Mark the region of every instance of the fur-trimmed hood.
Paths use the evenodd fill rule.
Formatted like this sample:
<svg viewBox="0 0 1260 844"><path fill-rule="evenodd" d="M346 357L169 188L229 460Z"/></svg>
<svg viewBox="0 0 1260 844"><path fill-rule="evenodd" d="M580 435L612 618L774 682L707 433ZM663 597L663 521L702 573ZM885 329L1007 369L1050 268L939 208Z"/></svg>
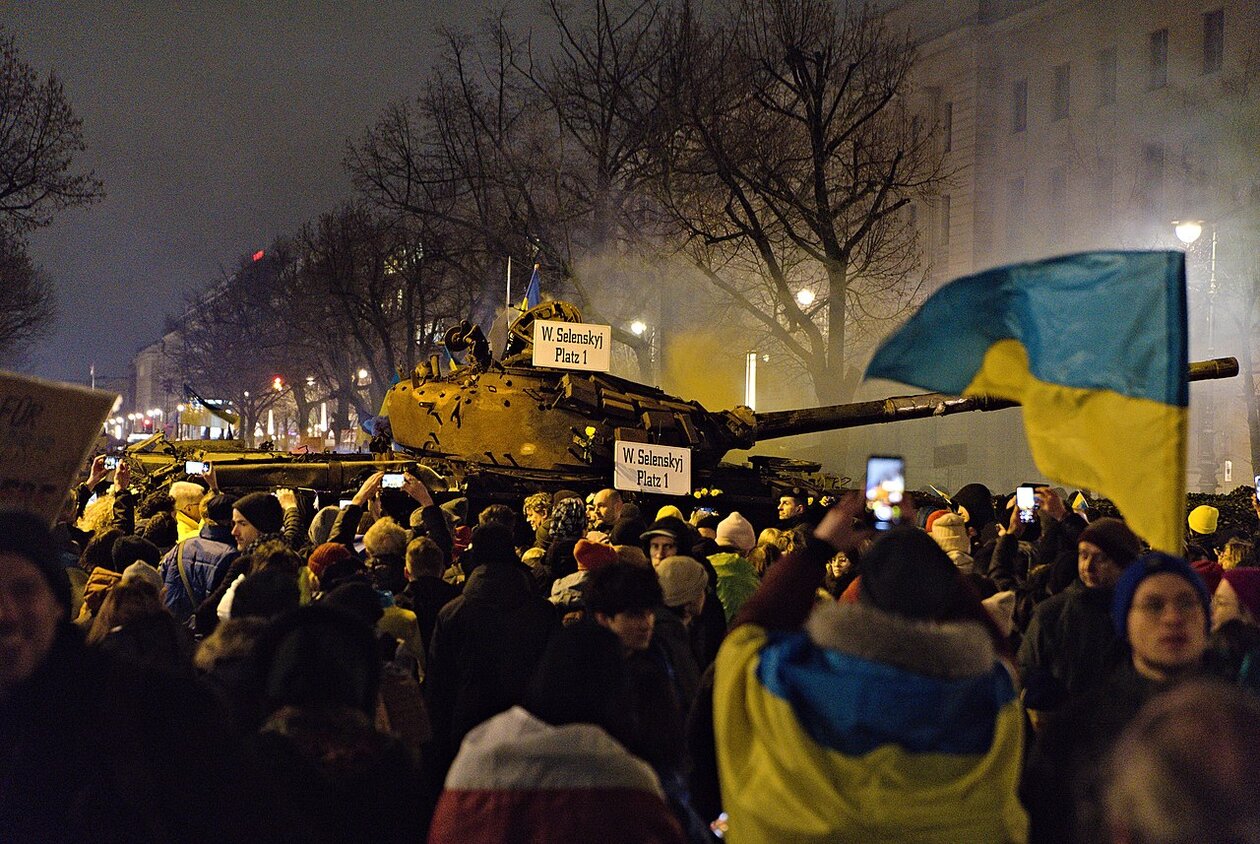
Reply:
<svg viewBox="0 0 1260 844"><path fill-rule="evenodd" d="M804 627L811 641L820 647L887 664L921 675L949 679L961 679L981 676L991 671L998 657L989 633L980 623L971 621L938 623L915 620L885 612L866 604L825 602L815 607Z"/></svg>

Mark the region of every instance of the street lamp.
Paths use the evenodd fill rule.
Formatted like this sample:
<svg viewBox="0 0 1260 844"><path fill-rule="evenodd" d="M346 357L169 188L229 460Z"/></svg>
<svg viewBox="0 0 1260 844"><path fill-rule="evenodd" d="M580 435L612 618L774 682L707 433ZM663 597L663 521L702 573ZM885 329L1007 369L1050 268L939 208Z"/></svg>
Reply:
<svg viewBox="0 0 1260 844"><path fill-rule="evenodd" d="M1215 449L1215 414L1214 391L1206 384L1202 392L1204 400L1204 410L1200 438L1200 465L1199 469L1200 485L1215 493L1217 486L1216 474L1217 468ZM1218 290L1216 274L1217 231L1214 223L1209 223L1210 231L1209 276L1207 291L1207 308L1206 323L1208 343L1208 358L1215 358L1215 301ZM1188 248L1197 241L1202 234L1205 223L1199 220L1173 221L1174 231L1178 239Z"/></svg>
<svg viewBox="0 0 1260 844"><path fill-rule="evenodd" d="M647 329L646 324L641 320L636 320L631 323L630 330L636 336L641 337Z"/></svg>
<svg viewBox="0 0 1260 844"><path fill-rule="evenodd" d="M630 333L647 340L648 350L648 372L646 377L655 384L656 378L657 361L656 338L656 331L642 320L636 320L630 324Z"/></svg>
<svg viewBox="0 0 1260 844"><path fill-rule="evenodd" d="M803 288L796 293L795 298L800 307L807 308L815 301L816 296L813 290L807 288Z"/></svg>

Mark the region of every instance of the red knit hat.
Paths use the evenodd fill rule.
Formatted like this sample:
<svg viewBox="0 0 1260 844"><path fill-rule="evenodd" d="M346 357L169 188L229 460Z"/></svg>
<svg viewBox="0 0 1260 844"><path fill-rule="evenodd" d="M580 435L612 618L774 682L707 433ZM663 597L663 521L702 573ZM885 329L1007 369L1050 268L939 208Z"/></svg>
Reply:
<svg viewBox="0 0 1260 844"><path fill-rule="evenodd" d="M1260 569L1239 567L1223 572L1222 579L1230 584L1238 596L1240 603L1246 608L1253 618L1260 619Z"/></svg>
<svg viewBox="0 0 1260 844"><path fill-rule="evenodd" d="M578 566L579 570L594 571L607 565L619 561L618 552L610 545L589 541L585 539L579 539L574 547L573 554Z"/></svg>
<svg viewBox="0 0 1260 844"><path fill-rule="evenodd" d="M340 543L328 542L315 547L308 558L308 568L317 578L321 577L326 569L333 564L349 559L352 555L348 548Z"/></svg>

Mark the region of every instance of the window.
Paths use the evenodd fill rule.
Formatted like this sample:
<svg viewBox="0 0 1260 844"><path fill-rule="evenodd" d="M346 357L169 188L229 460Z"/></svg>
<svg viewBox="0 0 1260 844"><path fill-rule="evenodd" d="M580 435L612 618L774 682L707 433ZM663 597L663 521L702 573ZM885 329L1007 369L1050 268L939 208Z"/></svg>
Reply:
<svg viewBox="0 0 1260 844"><path fill-rule="evenodd" d="M1067 223L1070 215L1066 197L1066 185L1067 181L1066 172L1063 167L1056 167L1050 172L1049 187L1049 221L1050 243L1059 245L1065 238Z"/></svg>
<svg viewBox="0 0 1260 844"><path fill-rule="evenodd" d="M943 250L949 245L950 231L951 203L951 199L950 195L946 194L941 196L940 201L940 227L938 241L939 247Z"/></svg>
<svg viewBox="0 0 1260 844"><path fill-rule="evenodd" d="M1158 89L1167 85L1167 67L1168 29L1162 29L1151 33L1149 40L1149 49L1150 57L1148 83L1148 89Z"/></svg>
<svg viewBox="0 0 1260 844"><path fill-rule="evenodd" d="M1163 144L1157 143L1143 144L1137 189L1141 197L1147 213L1152 216L1162 213L1164 191L1165 150Z"/></svg>
<svg viewBox="0 0 1260 844"><path fill-rule="evenodd" d="M1098 89L1099 93L1098 100L1099 105L1107 105L1116 103L1117 57L1115 46L1101 50L1098 55Z"/></svg>
<svg viewBox="0 0 1260 844"><path fill-rule="evenodd" d="M1070 64L1065 64L1054 67L1053 114L1053 119L1058 120L1068 118L1070 111Z"/></svg>
<svg viewBox="0 0 1260 844"><path fill-rule="evenodd" d="M1018 248L1022 243L1023 237L1026 201L1025 196L1025 180L1021 177L1012 179L1008 182L1007 189L1006 240L1008 248Z"/></svg>
<svg viewBox="0 0 1260 844"><path fill-rule="evenodd" d="M1019 79L1013 84L1012 93L1012 133L1024 132L1027 127L1027 79Z"/></svg>
<svg viewBox="0 0 1260 844"><path fill-rule="evenodd" d="M1213 73L1220 70L1223 62L1224 30L1224 13L1222 9L1220 9L1203 14L1203 74Z"/></svg>
<svg viewBox="0 0 1260 844"><path fill-rule="evenodd" d="M948 152L952 150L952 101L944 103L943 107L942 118L943 151Z"/></svg>

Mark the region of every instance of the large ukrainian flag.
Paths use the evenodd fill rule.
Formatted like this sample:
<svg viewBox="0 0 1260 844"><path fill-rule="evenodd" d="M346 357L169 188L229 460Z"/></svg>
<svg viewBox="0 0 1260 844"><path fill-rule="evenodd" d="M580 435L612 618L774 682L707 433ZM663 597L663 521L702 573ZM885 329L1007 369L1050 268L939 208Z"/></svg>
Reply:
<svg viewBox="0 0 1260 844"><path fill-rule="evenodd" d="M1179 252L1099 252L1074 255L994 269L953 281L932 295L915 315L879 348L866 371L866 378L880 377L951 394L992 396L1021 402L1027 436L1036 465L1052 481L1095 490L1113 500L1134 531L1158 550L1182 554L1188 402L1188 366L1184 255Z"/></svg>

